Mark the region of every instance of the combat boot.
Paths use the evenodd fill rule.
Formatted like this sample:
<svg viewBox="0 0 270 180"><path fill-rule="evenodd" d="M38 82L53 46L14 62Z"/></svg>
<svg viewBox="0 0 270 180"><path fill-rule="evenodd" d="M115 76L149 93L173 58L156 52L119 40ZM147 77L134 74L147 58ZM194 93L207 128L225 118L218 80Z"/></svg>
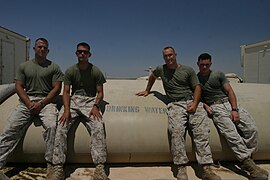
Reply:
<svg viewBox="0 0 270 180"><path fill-rule="evenodd" d="M1 170L4 166L4 163L0 162L0 176L0 180L9 180L9 179Z"/></svg>
<svg viewBox="0 0 270 180"><path fill-rule="evenodd" d="M47 163L46 177L46 180L52 180L54 171L53 165L51 163Z"/></svg>
<svg viewBox="0 0 270 180"><path fill-rule="evenodd" d="M107 176L105 172L104 165L102 164L100 164L96 166L93 177L93 180L110 180Z"/></svg>
<svg viewBox="0 0 270 180"><path fill-rule="evenodd" d="M221 178L212 171L214 170L212 170L210 165L202 165L202 180L221 180Z"/></svg>
<svg viewBox="0 0 270 180"><path fill-rule="evenodd" d="M256 165L254 161L250 158L245 159L242 163L243 165L242 164L242 169L247 170L245 171L249 172L250 178L256 180L254 179L263 180L268 180L268 172L262 169Z"/></svg>
<svg viewBox="0 0 270 180"><path fill-rule="evenodd" d="M183 165L178 167L177 180L188 180L187 172L186 167L187 166Z"/></svg>
<svg viewBox="0 0 270 180"><path fill-rule="evenodd" d="M260 171L268 177L269 176L269 172L264 169L263 169L258 166L257 167L259 168L259 172Z"/></svg>
<svg viewBox="0 0 270 180"><path fill-rule="evenodd" d="M0 172L0 180L10 180L1 170Z"/></svg>
<svg viewBox="0 0 270 180"><path fill-rule="evenodd" d="M54 172L52 180L64 180L65 179L65 175L63 165L55 165L53 169L54 169Z"/></svg>

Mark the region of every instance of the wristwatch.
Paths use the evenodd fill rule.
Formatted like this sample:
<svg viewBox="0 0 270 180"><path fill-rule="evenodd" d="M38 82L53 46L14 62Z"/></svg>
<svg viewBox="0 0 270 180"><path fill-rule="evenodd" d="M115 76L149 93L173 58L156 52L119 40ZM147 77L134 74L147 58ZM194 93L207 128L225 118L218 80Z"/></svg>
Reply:
<svg viewBox="0 0 270 180"><path fill-rule="evenodd" d="M232 111L240 112L239 111L239 109L237 108L232 108L231 112Z"/></svg>

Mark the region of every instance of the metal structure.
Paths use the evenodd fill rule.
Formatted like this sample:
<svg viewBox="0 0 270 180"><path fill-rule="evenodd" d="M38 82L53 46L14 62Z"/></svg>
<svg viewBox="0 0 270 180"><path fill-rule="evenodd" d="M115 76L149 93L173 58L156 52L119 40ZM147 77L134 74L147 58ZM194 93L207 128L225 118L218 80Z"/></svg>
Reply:
<svg viewBox="0 0 270 180"><path fill-rule="evenodd" d="M0 84L4 84L13 83L16 71L19 65L20 64L25 61L29 60L29 52L30 40L29 38L9 30L5 28L0 26Z"/></svg>
<svg viewBox="0 0 270 180"><path fill-rule="evenodd" d="M270 84L270 39L263 41L247 45L242 45L241 48L241 65L243 68L243 78L244 82L251 83L263 83Z"/></svg>
<svg viewBox="0 0 270 180"><path fill-rule="evenodd" d="M108 80L104 87L105 93L104 101L101 107L103 112L106 129L108 152L108 163L123 163L170 162L172 161L169 149L169 144L167 131L166 98L161 81L157 80L152 89L152 93L146 97L139 97L135 95L137 92L145 89L147 82L146 80ZM231 83L238 98L238 103L247 109L255 119L259 130L259 151L252 156L256 160L270 160L270 142L268 138L269 122L270 111L269 110L270 98L269 94L270 90L270 84L235 83ZM28 130L23 141L19 145L9 159L9 162L21 162L26 163L30 162L37 163L44 162L44 153L45 145L42 136L42 127L34 127L34 123ZM73 126L69 132L67 162L70 163L92 163L89 145L90 137L85 127L80 122L77 125ZM220 137L212 122L211 124L210 145L212 149L213 156L215 160L236 160L224 139ZM0 133L2 133L7 122L7 118L18 102L18 96L15 94L10 97L0 104L0 112L1 116L0 123ZM187 134L186 146L188 155L191 161L195 161L195 156L192 143Z"/></svg>

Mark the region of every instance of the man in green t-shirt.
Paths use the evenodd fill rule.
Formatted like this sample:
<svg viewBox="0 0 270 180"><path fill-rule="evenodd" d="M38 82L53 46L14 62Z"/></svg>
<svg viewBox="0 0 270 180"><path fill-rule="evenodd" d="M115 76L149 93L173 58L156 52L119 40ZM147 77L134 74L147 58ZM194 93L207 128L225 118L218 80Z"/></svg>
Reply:
<svg viewBox="0 0 270 180"><path fill-rule="evenodd" d="M202 86L202 100L205 104L204 105L209 117L211 117L217 128L227 141L230 147L234 153L236 157L243 164L242 168L250 173L251 178L264 179L268 179L268 172L261 168L257 166L251 158L252 153L256 151L258 143L258 130L253 119L249 113L243 108L237 105L237 99L235 94L231 86L224 73L218 71L214 71L210 69L212 62L212 57L207 53L202 53L198 58L197 64L199 68L199 72L197 75Z"/></svg>
<svg viewBox="0 0 270 180"><path fill-rule="evenodd" d="M55 147L53 159L53 163L55 168L54 177L56 179L63 179L64 175L63 166L66 160L67 144L67 135L68 131L74 122L80 117L84 125L87 129L91 137L91 141L90 143L92 159L96 167L94 174L94 180L104 180L109 179L106 174L104 168L104 163L106 162L107 154L105 135L104 123L102 120L102 115L99 108L99 105L103 98L104 93L103 90L103 85L106 81L102 73L99 68L89 62L88 59L91 55L90 50L90 46L86 43L82 42L77 45L76 54L79 62L66 70L64 78L64 83L63 100L64 106L61 108L59 118L55 141ZM70 90L72 87L71 98L70 95Z"/></svg>
<svg viewBox="0 0 270 180"><path fill-rule="evenodd" d="M149 93L157 77L161 77L166 94L170 102L167 106L168 112L168 127L171 137L171 149L174 164L178 166L177 180L187 180L186 165L189 161L185 149L185 137L187 128L190 130L193 141L196 147L196 155L198 162L202 167L202 178L209 180L220 180L220 177L215 174L211 169L211 165L213 162L209 141L210 125L206 113L203 109L202 103L200 103L201 88L197 77L195 71L191 68L177 63L176 58L177 55L172 47L165 47L162 52L166 64L158 66L153 72L149 78L146 90L136 94L139 96L147 96Z"/></svg>
<svg viewBox="0 0 270 180"><path fill-rule="evenodd" d="M0 137L0 168L3 167L9 154L13 151L18 143L34 120L40 121L44 129L43 135L46 145L45 159L47 163L47 177L49 178L52 168L51 164L53 155L54 141L57 122L58 112L56 105L53 101L56 97L60 93L63 75L58 65L47 59L47 55L49 51L48 46L48 42L45 38L40 38L35 41L34 52L35 50L35 59L22 63L18 68L15 79L15 85L16 91L20 99L18 105L9 117L9 122L3 133Z"/></svg>

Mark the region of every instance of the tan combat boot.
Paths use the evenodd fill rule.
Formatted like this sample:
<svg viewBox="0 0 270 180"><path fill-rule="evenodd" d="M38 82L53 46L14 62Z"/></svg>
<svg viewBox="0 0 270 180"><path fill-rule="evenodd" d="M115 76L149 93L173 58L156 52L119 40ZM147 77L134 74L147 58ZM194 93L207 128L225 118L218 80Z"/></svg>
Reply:
<svg viewBox="0 0 270 180"><path fill-rule="evenodd" d="M102 164L100 164L96 166L93 177L93 180L110 180L107 176L105 172L104 165Z"/></svg>
<svg viewBox="0 0 270 180"><path fill-rule="evenodd" d="M54 172L52 180L64 180L65 179L65 175L63 165L55 165L54 168Z"/></svg>
<svg viewBox="0 0 270 180"><path fill-rule="evenodd" d="M215 174L211 168L211 166L209 165L202 165L202 180L221 180L221 177Z"/></svg>
<svg viewBox="0 0 270 180"><path fill-rule="evenodd" d="M268 172L257 166L254 161L250 158L248 158L246 159L242 162L242 165L243 163L242 168L245 170L249 172L251 179L257 179L264 180L268 180Z"/></svg>
<svg viewBox="0 0 270 180"><path fill-rule="evenodd" d="M0 172L0 180L10 180L1 170Z"/></svg>
<svg viewBox="0 0 270 180"><path fill-rule="evenodd" d="M178 167L177 180L188 180L187 172L186 167L187 166L183 165Z"/></svg>
<svg viewBox="0 0 270 180"><path fill-rule="evenodd" d="M53 165L51 163L47 163L46 177L46 180L52 180L54 171Z"/></svg>

